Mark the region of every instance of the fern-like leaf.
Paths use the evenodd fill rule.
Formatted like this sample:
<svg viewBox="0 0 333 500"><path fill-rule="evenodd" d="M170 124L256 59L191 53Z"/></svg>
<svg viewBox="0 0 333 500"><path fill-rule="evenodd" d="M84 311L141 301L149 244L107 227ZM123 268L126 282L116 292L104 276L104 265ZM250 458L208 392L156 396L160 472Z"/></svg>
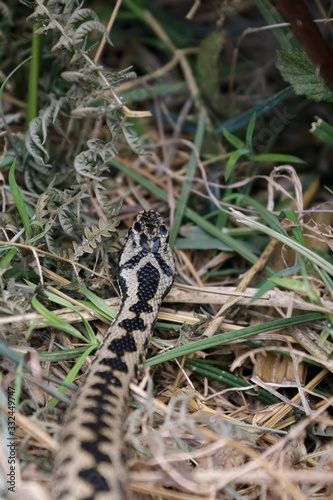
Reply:
<svg viewBox="0 0 333 500"><path fill-rule="evenodd" d="M91 9L87 8L77 8L71 15L67 23L66 28L69 34L73 34L78 26L84 22L87 22L88 20L99 21L98 14L97 16L96 12Z"/></svg>
<svg viewBox="0 0 333 500"><path fill-rule="evenodd" d="M47 167L43 157L41 155L41 151L48 159L48 153L45 148L44 148L40 138L41 124L41 118L37 117L30 121L29 128L29 133L26 134L25 144L28 151L37 163Z"/></svg>
<svg viewBox="0 0 333 500"><path fill-rule="evenodd" d="M77 232L78 228L78 220L75 212L67 207L65 207L58 215L61 227L65 233L71 236L72 236Z"/></svg>
<svg viewBox="0 0 333 500"><path fill-rule="evenodd" d="M70 258L76 260L85 253L92 254L98 243L101 243L101 237L111 237L111 235L116 233L116 228L119 223L118 219L114 217L110 219L105 220L101 218L99 220L99 227L93 225L90 231L87 227L84 230L85 236L80 244L73 242L74 253L70 252Z"/></svg>
<svg viewBox="0 0 333 500"><path fill-rule="evenodd" d="M19 287L16 287L15 281L12 277L11 279L9 279L6 287L2 288L0 295L0 315L4 316L8 315L21 314L25 313L26 311L30 309L30 305L27 300L24 294Z"/></svg>
<svg viewBox="0 0 333 500"><path fill-rule="evenodd" d="M38 221L44 225L48 220L49 211L47 208L48 195L45 191L40 197L36 205L35 212L36 217L37 221Z"/></svg>
<svg viewBox="0 0 333 500"><path fill-rule="evenodd" d="M46 140L47 136L47 127L52 123L54 124L60 110L68 100L68 98L67 97L63 97L58 100L55 100L52 98L53 101L46 109L41 115L41 124L43 135L42 145L43 144L44 144Z"/></svg>
<svg viewBox="0 0 333 500"><path fill-rule="evenodd" d="M11 25L13 25L12 13L8 6L4 3L5 2L0 1L0 12L2 16L2 18L7 20L7 22Z"/></svg>
<svg viewBox="0 0 333 500"><path fill-rule="evenodd" d="M56 250L54 239L50 233L50 231L48 231L45 235L45 242L47 246L48 251L53 253L56 254L57 254L57 248Z"/></svg>
<svg viewBox="0 0 333 500"><path fill-rule="evenodd" d="M130 122L126 122L122 124L121 128L127 143L133 152L137 154L138 155L143 155L145 154L145 150L143 149L142 145L138 136L134 135L130 129L134 125Z"/></svg>
<svg viewBox="0 0 333 500"><path fill-rule="evenodd" d="M123 202L121 198L117 207L114 207L114 200L108 200L108 191L104 187L102 183L98 182L94 183L92 188L99 203L102 208L109 216L109 217L113 217L118 216L121 210Z"/></svg>
<svg viewBox="0 0 333 500"><path fill-rule="evenodd" d="M101 22L92 20L93 21L88 21L80 25L73 35L72 39L75 47L82 47L86 40L86 39L90 32L95 30L101 32L110 44L111 42L108 36L108 33L105 27Z"/></svg>

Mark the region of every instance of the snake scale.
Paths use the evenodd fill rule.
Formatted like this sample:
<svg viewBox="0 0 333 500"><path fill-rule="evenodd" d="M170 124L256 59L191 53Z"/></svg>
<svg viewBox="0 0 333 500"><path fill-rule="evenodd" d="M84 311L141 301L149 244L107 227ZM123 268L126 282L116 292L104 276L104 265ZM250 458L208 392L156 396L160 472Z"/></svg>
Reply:
<svg viewBox="0 0 333 500"><path fill-rule="evenodd" d="M126 467L125 463L123 426L127 411L127 402L130 382L136 375L146 352L161 302L172 286L175 269L173 254L167 242L168 232L160 215L153 210L140 212L129 231L120 257L118 282L121 294L121 302L118 314L113 322L88 371L84 383L80 388L67 414L59 436L59 450L56 456L52 491L55 500L121 500L125 498Z"/></svg>

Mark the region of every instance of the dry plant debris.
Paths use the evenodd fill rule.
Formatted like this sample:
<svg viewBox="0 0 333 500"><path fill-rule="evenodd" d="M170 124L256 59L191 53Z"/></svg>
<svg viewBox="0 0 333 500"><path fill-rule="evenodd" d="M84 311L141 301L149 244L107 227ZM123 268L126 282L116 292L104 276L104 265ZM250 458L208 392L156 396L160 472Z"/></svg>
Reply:
<svg viewBox="0 0 333 500"><path fill-rule="evenodd" d="M124 234L140 208L159 210L167 222L177 262L177 280L161 310L146 361L138 381L132 382L127 423L128 500L159 499L195 500L264 499L322 500L333 498L332 393L333 350L332 169L333 126L330 113L333 97L327 57L332 46L332 6L328 0L273 3L269 0L205 2L119 1L80 4L73 0L36 0L35 5L15 0L9 4L0 0L0 197L0 375L1 383L0 498L46 500L61 417L118 308L117 258ZM294 7L306 21L307 31L289 15ZM323 53L310 37L314 30L326 47Z"/></svg>

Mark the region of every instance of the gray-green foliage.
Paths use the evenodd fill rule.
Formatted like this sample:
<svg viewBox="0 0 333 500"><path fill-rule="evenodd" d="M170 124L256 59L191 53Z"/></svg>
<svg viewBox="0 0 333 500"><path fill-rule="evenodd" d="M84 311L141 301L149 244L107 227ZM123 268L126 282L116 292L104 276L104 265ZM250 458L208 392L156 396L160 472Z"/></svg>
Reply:
<svg viewBox="0 0 333 500"><path fill-rule="evenodd" d="M4 317L2 316L17 314L22 314L28 310L30 306L23 292L15 286L15 279L9 279L6 285L0 280L0 316Z"/></svg>
<svg viewBox="0 0 333 500"><path fill-rule="evenodd" d="M277 55L277 67L280 71L284 79L292 85L296 94L301 95L306 95L308 99L316 101L322 101L333 102L333 92L325 86L324 80L318 73L312 62L306 52L298 49L291 49L286 51L279 51Z"/></svg>
<svg viewBox="0 0 333 500"><path fill-rule="evenodd" d="M76 239L74 249L69 251L71 258L76 258L86 252L90 253L106 230L111 231L115 232L115 217L119 210L114 209L105 189L106 173L110 167L110 161L117 153L117 144L126 142L132 150L142 154L142 149L136 136L131 132L122 112L123 103L116 93L115 87L124 80L136 76L129 68L112 73L108 71L101 65L96 65L89 55L88 36L97 31L111 43L105 28L94 11L86 8L75 0L37 0L37 6L27 20L39 24L36 34L47 35L44 50L48 57L55 58L55 65L59 71L56 81L50 83L50 93L44 96L44 107L40 110L39 115L30 122L25 141L26 150L29 154L24 165L25 182L31 190L45 191L36 208L36 218L46 229L45 242L50 250L54 251L55 247L54 237L60 230L66 235ZM99 222L99 231L94 230L82 236L82 207L87 191L94 195L111 220L111 226L104 226L103 218ZM83 123L102 118L109 130L111 138L107 141L87 139L89 128L84 136L80 131ZM72 188L67 190L64 180ZM58 143L54 145L54 137Z"/></svg>
<svg viewBox="0 0 333 500"><path fill-rule="evenodd" d="M78 121L87 118L99 119L103 118L110 132L110 140L104 147L114 156L117 151L117 143L126 141L130 148L138 153L142 152L137 140L128 132L128 126L122 114L123 103L116 93L114 88L123 80L135 77L135 74L127 69L111 73L90 58L87 40L91 32L99 32L111 43L105 28L93 10L85 8L75 0L64 1L58 0L38 1L34 13L27 19L38 24L37 34L51 34L51 45L49 49L56 59L59 70L58 81L51 83L51 92L47 98L49 102L31 122L26 137L26 147L30 156L25 166L25 170L36 171L43 173L45 188L52 179L56 184L61 183L65 169L67 178L73 164L80 164L80 169L88 172L95 169L88 153L80 155L79 160L75 157L79 149L84 148L82 137L78 148L72 145L67 133L78 131ZM63 149L46 147L46 143L49 139L51 130L57 132L66 143L66 166L63 161ZM26 182L31 189L35 189L34 175L26 172ZM58 154L62 156L60 170L56 160ZM82 175L76 170L78 183L82 180ZM58 94L66 88L65 96ZM74 122L67 123L70 115ZM92 175L96 180L96 175L92 171ZM71 85L64 85L64 81Z"/></svg>
<svg viewBox="0 0 333 500"><path fill-rule="evenodd" d="M123 113L123 102L116 92L117 85L126 79L136 77L129 67L112 73L93 61L89 53L96 44L91 45L96 33L111 43L105 28L94 11L86 8L76 0L37 0L34 6L31 2L21 2L34 10L27 20L39 27L34 33L43 38L40 69L37 82L39 111L38 116L32 119L25 134L14 135L15 147L21 156L22 162L13 176L20 177L19 167L23 172L25 184L29 191L40 194L39 200L28 196L17 186L16 193L10 194L17 209L13 214L2 213L2 228L6 232L9 247L11 242L23 243L71 260L99 270L103 273L108 265L106 257L96 266L95 249L113 243L117 238L118 215L121 205L116 206L109 194L113 183L109 176L110 162L116 154L120 143L122 148L126 145L137 153L142 153L140 143ZM14 276L10 286L15 290L14 279L33 276L44 266L54 270L60 275L77 277L78 271L52 258L46 261L39 253L40 265L36 265L36 254L18 250L16 254L0 248L0 273L6 283L10 276ZM7 30L10 25L10 12L4 3L0 0L0 36L4 17L9 18L4 26ZM94 198L106 215L98 218L91 212L88 198ZM91 132L97 122L103 125L103 140L91 139ZM7 314L12 312L3 301L15 293L8 294L8 286L0 287L0 307L2 300ZM27 225L21 224L22 213L26 216ZM22 207L20 212L17 205L20 197ZM9 158L14 152L8 151Z"/></svg>
<svg viewBox="0 0 333 500"><path fill-rule="evenodd" d="M12 14L8 6L1 0L0 1L0 57L2 60L2 56L8 48L7 49L8 43L8 36L6 32L13 23ZM6 78L2 70L3 68L0 67L0 81L2 81Z"/></svg>

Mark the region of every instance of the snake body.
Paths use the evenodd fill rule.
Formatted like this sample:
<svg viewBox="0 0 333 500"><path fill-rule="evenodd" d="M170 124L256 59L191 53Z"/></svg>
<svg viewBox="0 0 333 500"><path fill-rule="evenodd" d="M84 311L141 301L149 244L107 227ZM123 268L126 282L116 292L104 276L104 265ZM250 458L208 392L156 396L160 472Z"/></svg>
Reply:
<svg viewBox="0 0 333 500"><path fill-rule="evenodd" d="M153 210L140 212L128 233L119 261L119 273L118 282L121 294L121 303L119 311L88 371L87 376L65 418L65 422L59 436L59 451L56 456L54 477L52 486L54 499L59 500L121 500L125 498L126 469L124 455L123 425L127 412L127 401L130 381L137 373L139 365L144 357L162 300L169 291L173 282L175 265L172 252L167 242L167 230L159 214Z"/></svg>

